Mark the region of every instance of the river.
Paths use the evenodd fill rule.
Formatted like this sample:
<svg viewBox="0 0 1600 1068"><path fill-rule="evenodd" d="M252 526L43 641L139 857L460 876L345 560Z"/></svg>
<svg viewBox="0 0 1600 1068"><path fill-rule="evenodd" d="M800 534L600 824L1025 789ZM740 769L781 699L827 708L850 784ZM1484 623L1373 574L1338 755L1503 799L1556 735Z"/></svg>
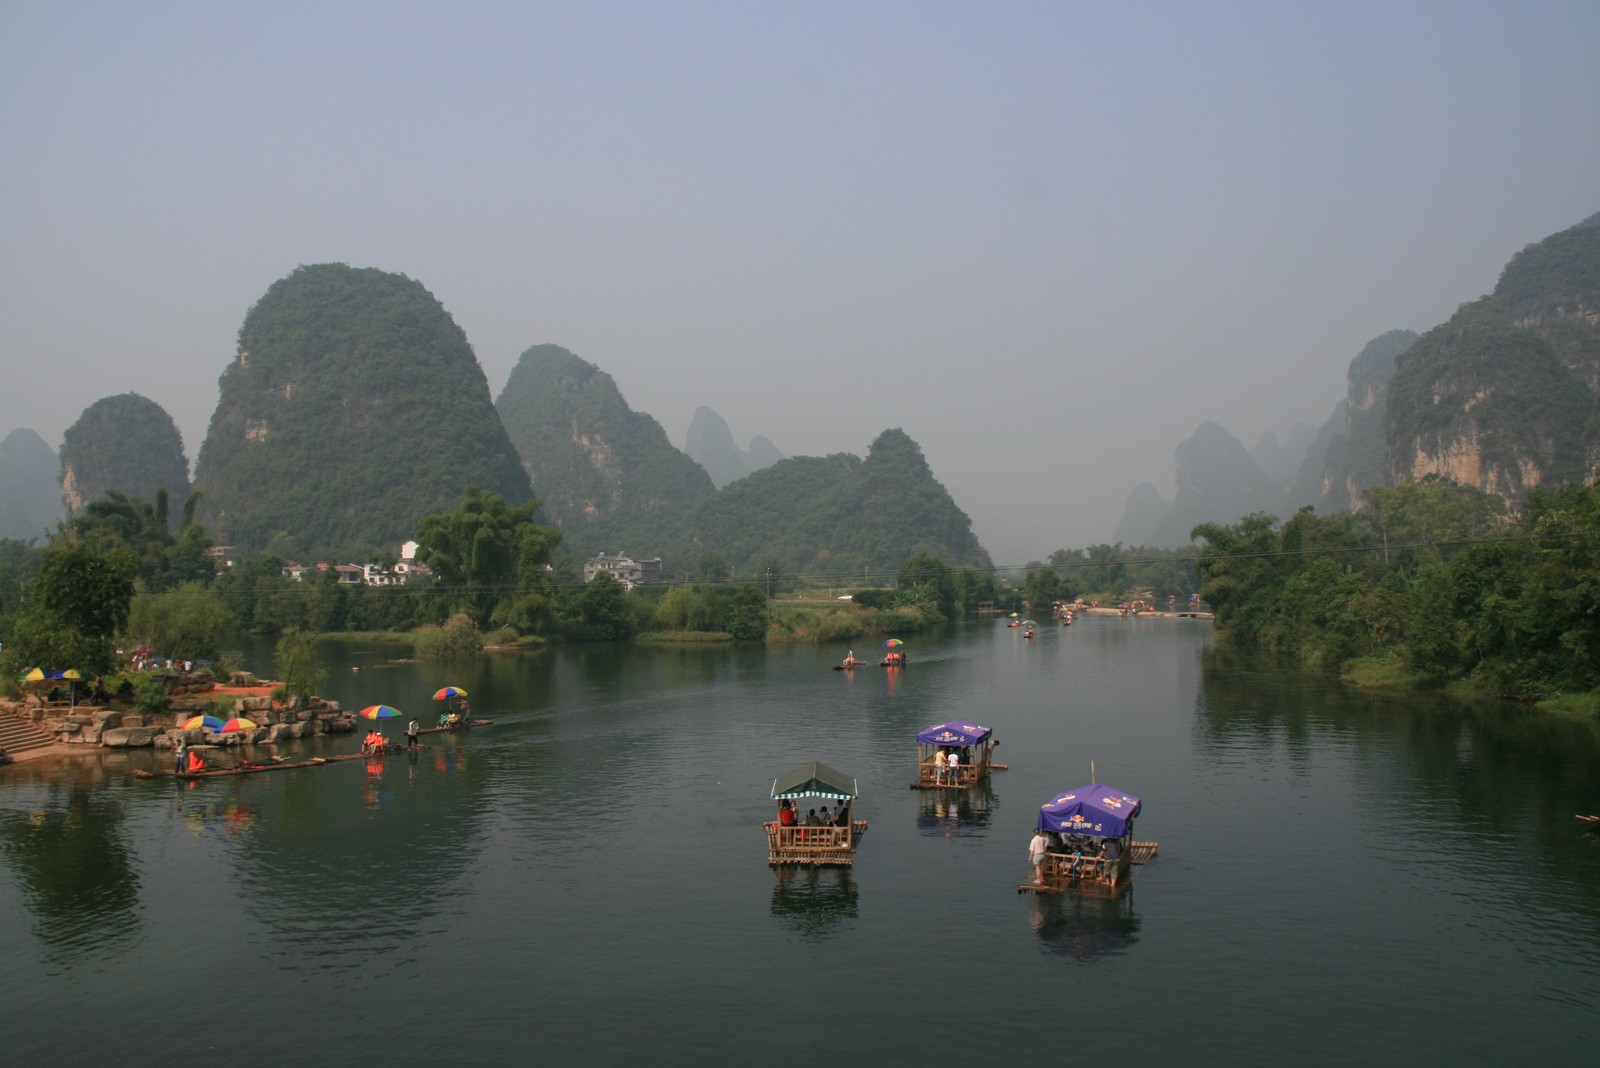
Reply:
<svg viewBox="0 0 1600 1068"><path fill-rule="evenodd" d="M1509 706L1367 695L1215 652L1203 621L1088 619L1026 639L1002 624L969 622L910 638L907 668L832 672L842 647L570 647L458 663L385 665L395 646L324 645L325 694L352 708L383 701L427 720L438 685L462 685L492 727L430 740L420 755L186 785L133 778L156 753L114 753L0 769L1 1040L7 1064L439 1064L827 1062L920 1065L940 1061L1303 1064L1525 1061L1589 1063L1600 1022L1600 840L1572 817L1600 810L1600 737L1593 726ZM1017 895L1036 809L1058 791L1090 781L1094 777L1145 799L1136 834L1161 850L1116 903ZM774 874L760 829L774 776L815 758L858 778L857 815L871 821L852 872ZM912 790L917 730L959 715L995 728L1006 769L959 804ZM293 753L353 751L358 735L282 747ZM270 675L270 643L247 648L249 667Z"/></svg>

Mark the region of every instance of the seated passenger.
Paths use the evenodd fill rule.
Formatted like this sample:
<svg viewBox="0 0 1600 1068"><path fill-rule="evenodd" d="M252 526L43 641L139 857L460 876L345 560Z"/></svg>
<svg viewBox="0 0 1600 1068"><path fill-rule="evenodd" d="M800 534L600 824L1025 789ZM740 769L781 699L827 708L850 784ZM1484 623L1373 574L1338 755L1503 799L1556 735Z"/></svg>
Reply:
<svg viewBox="0 0 1600 1068"><path fill-rule="evenodd" d="M781 803L779 814L779 822L781 826L794 826L797 822L797 813L791 801L786 800Z"/></svg>

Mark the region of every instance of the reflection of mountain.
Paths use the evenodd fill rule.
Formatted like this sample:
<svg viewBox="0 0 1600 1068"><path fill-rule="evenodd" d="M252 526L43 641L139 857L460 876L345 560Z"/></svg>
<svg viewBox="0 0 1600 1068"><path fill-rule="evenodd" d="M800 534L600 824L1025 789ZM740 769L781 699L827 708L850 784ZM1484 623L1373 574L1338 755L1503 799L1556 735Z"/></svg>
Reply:
<svg viewBox="0 0 1600 1068"><path fill-rule="evenodd" d="M33 811L0 813L0 853L16 875L28 908L35 915L35 935L67 959L80 960L97 952L110 954L122 948L138 933L138 876L122 841L123 809L103 793L72 785L52 785L49 802Z"/></svg>
<svg viewBox="0 0 1600 1068"><path fill-rule="evenodd" d="M849 869L793 868L778 868L772 898L771 913L797 934L810 941L818 941L832 934L844 921L856 918L858 914L858 893Z"/></svg>
<svg viewBox="0 0 1600 1068"><path fill-rule="evenodd" d="M1125 893L1114 899L1094 898L1070 893L1051 897L1030 893L1030 921L1043 949L1083 961L1122 953L1138 941L1141 921L1133 909L1133 893Z"/></svg>
<svg viewBox="0 0 1600 1068"><path fill-rule="evenodd" d="M958 791L934 790L921 792L917 825L920 833L927 837L958 837L979 836L990 823L999 804L991 781L986 779L975 787Z"/></svg>

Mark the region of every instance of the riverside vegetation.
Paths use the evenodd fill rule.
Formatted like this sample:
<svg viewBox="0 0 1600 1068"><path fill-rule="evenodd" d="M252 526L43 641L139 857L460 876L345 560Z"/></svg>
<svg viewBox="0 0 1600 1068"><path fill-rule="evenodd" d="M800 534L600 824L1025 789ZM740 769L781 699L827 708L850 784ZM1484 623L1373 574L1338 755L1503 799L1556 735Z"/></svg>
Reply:
<svg viewBox="0 0 1600 1068"><path fill-rule="evenodd" d="M1203 524L1193 534L1205 544L1198 561L1202 596L1214 607L1218 643L1273 654L1359 682L1463 686L1484 694L1591 712L1600 710L1600 490L1586 484L1533 489L1519 514L1509 515L1499 498L1432 476L1396 487L1367 489L1363 511L1319 517L1309 508L1282 522L1258 513L1231 525Z"/></svg>

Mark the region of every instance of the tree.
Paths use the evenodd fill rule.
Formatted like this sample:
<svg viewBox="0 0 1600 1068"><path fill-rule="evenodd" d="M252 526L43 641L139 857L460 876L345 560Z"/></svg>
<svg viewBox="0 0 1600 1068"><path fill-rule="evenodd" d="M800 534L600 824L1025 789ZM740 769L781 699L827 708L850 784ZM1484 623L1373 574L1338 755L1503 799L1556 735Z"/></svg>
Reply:
<svg viewBox="0 0 1600 1068"><path fill-rule="evenodd" d="M602 571L595 575L569 605L565 630L569 637L581 641L620 641L629 637L630 618L626 602L626 594L621 585L612 574Z"/></svg>
<svg viewBox="0 0 1600 1068"><path fill-rule="evenodd" d="M314 641L311 634L297 628L291 628L282 635L276 646L275 658L286 698L291 702L313 695L324 673L316 655Z"/></svg>
<svg viewBox="0 0 1600 1068"><path fill-rule="evenodd" d="M175 536L168 526L168 498L165 489L157 489L153 501L130 498L115 489L91 503L70 522L74 535L103 548L124 548L133 553L138 562L138 573L146 588L157 592L167 590L189 581L210 582L215 571L205 552L210 543L209 533L193 522L194 509L186 504L183 510L183 524Z"/></svg>
<svg viewBox="0 0 1600 1068"><path fill-rule="evenodd" d="M502 497L473 485L464 491L460 508L423 517L418 527L418 560L434 569L452 611L465 611L479 628L495 620L511 623L536 618L548 611L552 588L547 565L561 537L559 530L538 526L533 518L539 502L531 501L512 509Z"/></svg>
<svg viewBox="0 0 1600 1068"><path fill-rule="evenodd" d="M74 668L85 674L104 674L114 668L114 637L126 622L135 586L137 559L125 548L101 549L62 530L52 537L25 592L23 605L6 637L5 668L14 675L33 666L59 670Z"/></svg>
<svg viewBox="0 0 1600 1068"><path fill-rule="evenodd" d="M130 638L175 658L187 660L215 659L222 641L237 623L218 593L197 582L188 582L172 590L157 593L139 592L133 597L126 630Z"/></svg>
<svg viewBox="0 0 1600 1068"><path fill-rule="evenodd" d="M718 599L712 591L696 586L678 586L666 592L655 609L655 619L658 624L669 629L689 631L710 631L718 629L719 615Z"/></svg>
<svg viewBox="0 0 1600 1068"><path fill-rule="evenodd" d="M952 570L944 561L929 553L921 552L910 557L902 565L897 574L896 584L903 593L917 586L926 586L926 590L914 598L917 602L931 603L941 615L948 619L956 614L960 598L960 592Z"/></svg>

